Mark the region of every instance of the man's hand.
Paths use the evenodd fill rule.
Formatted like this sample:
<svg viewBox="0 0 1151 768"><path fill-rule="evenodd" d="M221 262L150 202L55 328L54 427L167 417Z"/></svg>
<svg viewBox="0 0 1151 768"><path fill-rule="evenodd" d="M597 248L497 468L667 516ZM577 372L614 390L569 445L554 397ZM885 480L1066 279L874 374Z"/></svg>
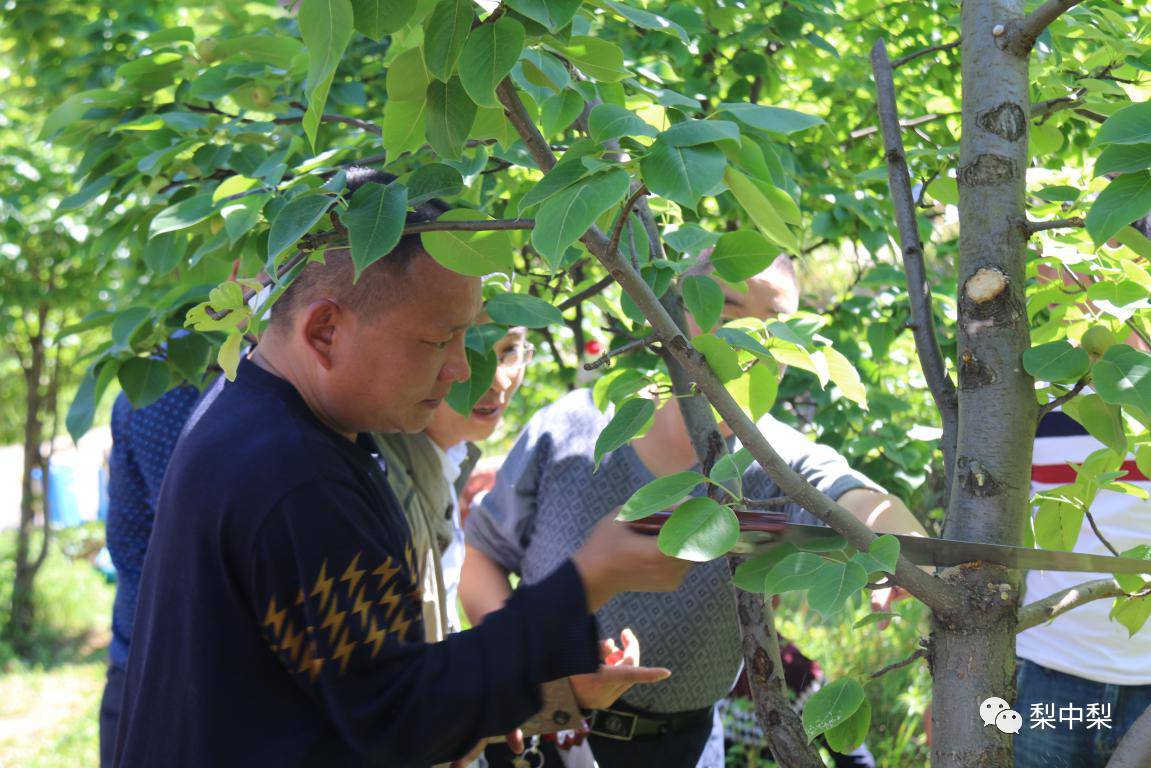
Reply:
<svg viewBox="0 0 1151 768"><path fill-rule="evenodd" d="M663 555L659 550L656 537L637 533L613 519L618 512L614 511L593 528L587 540L572 558L585 586L589 612L595 611L617 593L629 591L646 592L670 592L678 588L693 563Z"/></svg>
<svg viewBox="0 0 1151 768"><path fill-rule="evenodd" d="M596 673L573 676L569 679L578 704L585 709L606 709L635 684L654 683L668 678L671 674L670 670L663 668L646 668L640 666L640 644L631 629L625 628L621 634L622 648L617 648L613 640L600 641L601 667Z"/></svg>

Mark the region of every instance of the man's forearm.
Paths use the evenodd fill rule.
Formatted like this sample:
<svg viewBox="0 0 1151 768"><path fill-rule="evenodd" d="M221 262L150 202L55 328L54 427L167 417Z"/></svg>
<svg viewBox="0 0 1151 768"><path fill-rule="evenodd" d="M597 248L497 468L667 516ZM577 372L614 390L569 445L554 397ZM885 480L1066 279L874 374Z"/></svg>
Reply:
<svg viewBox="0 0 1151 768"><path fill-rule="evenodd" d="M869 489L859 488L847 492L838 499L839 503L874 532L893 533L926 536L927 532L902 501L897 497Z"/></svg>

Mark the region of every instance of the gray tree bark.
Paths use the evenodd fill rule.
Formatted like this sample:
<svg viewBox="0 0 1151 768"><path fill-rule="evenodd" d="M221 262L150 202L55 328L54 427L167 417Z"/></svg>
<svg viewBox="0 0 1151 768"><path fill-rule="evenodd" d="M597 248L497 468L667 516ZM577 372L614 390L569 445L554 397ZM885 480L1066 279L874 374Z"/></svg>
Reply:
<svg viewBox="0 0 1151 768"><path fill-rule="evenodd" d="M1030 345L1025 303L1025 189L1030 105L1027 55L1005 51L1004 30L1023 21L1026 0L967 0L962 6L962 134L958 180L960 200L959 322L958 326L959 418L954 479L944 533L947 538L1010 544L1021 544L1029 502L1030 459L1037 409L1032 378L1022 369L1022 355ZM934 683L932 764L938 768L1008 768L1012 763L1011 736L981 722L979 704L991 695L1014 701L1014 637L1021 574L995 565L973 564L943 574L965 596L961 610L934 612L931 665Z"/></svg>

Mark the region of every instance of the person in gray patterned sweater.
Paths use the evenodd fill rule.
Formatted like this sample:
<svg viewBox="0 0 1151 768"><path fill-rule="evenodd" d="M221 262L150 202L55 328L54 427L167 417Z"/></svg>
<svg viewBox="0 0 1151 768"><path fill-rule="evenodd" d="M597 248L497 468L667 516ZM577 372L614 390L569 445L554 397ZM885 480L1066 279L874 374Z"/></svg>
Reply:
<svg viewBox="0 0 1151 768"><path fill-rule="evenodd" d="M543 578L580 546L598 520L613 513L639 488L656 478L693 468L696 458L675 400L658 410L652 427L644 436L607 454L596 471L593 459L594 442L611 417L598 409L589 390L582 388L536 413L522 432L495 480L495 485L469 517L465 527L467 548L460 591L463 606L473 624L500 607L511 592L508 575L515 572L528 584ZM714 707L731 689L741 669L740 633L728 568L723 558L695 567L678 590L667 594L630 593L618 595L596 612L602 636L615 637L629 627L644 644L644 664L672 669L672 677L660 683L631 689L609 710L592 713L590 743L599 768L633 768L637 766L724 768L723 733ZM817 444L768 415L757 424L788 465L876 531L924 534L924 529L901 502L852 469L834 450ZM750 316L763 319L796 311L799 286L787 257L781 257L767 271L750 280L746 294L725 288L724 320ZM751 465L743 480L747 497L770 500L784 495L758 464ZM792 502L781 507L792 521L818 525L820 521ZM878 608L890 602L890 593L872 596Z"/></svg>

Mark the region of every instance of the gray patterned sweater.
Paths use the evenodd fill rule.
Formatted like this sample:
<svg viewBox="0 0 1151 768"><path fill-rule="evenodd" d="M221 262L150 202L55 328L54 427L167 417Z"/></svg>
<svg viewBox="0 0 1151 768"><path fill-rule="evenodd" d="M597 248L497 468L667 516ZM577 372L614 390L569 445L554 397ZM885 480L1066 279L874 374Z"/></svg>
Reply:
<svg viewBox="0 0 1151 768"><path fill-rule="evenodd" d="M530 584L542 580L580 547L597 521L625 502L634 491L655 478L628 444L605 456L598 471L594 469L593 450L597 437L610 418L595 406L589 389L575 391L535 414L517 440L500 471L493 488L466 521L467 542ZM634 687L622 698L630 705L653 712L670 713L705 708L727 695L740 671L741 661L739 628L727 564L721 559L693 567L681 588L672 593L625 593L616 596L596 613L602 637L618 637L624 627L632 627L641 643L644 665L668 667L674 674L662 683ZM792 468L834 499L854 488L877 487L848 467L843 457L768 416L758 424L773 446ZM783 495L758 464L753 464L744 477L745 496L765 500ZM819 524L814 517L791 502L783 508L794 522Z"/></svg>

